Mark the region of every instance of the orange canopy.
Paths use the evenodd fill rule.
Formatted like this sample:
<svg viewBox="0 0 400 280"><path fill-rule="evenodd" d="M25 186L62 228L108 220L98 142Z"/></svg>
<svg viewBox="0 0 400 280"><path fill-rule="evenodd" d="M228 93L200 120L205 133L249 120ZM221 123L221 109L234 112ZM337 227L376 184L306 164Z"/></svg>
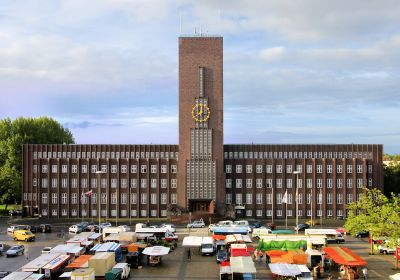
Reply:
<svg viewBox="0 0 400 280"><path fill-rule="evenodd" d="M291 250L287 251L277 250L271 250L266 252L266 253L270 258L270 262L273 263L278 263L299 264L306 264L307 262L307 257L305 253L301 250Z"/></svg>
<svg viewBox="0 0 400 280"><path fill-rule="evenodd" d="M264 252L270 257L276 257L284 255L288 252L280 250L279 250L271 250Z"/></svg>
<svg viewBox="0 0 400 280"><path fill-rule="evenodd" d="M65 267L68 268L77 268L88 267L88 260L94 255L82 255L77 258L71 263L67 266Z"/></svg>
<svg viewBox="0 0 400 280"><path fill-rule="evenodd" d="M352 266L363 266L367 265L367 262L349 249L345 247L327 247L323 249L326 254L335 262L339 264L347 265Z"/></svg>
<svg viewBox="0 0 400 280"><path fill-rule="evenodd" d="M225 240L226 238L226 236L224 235L214 235L212 236L214 240Z"/></svg>

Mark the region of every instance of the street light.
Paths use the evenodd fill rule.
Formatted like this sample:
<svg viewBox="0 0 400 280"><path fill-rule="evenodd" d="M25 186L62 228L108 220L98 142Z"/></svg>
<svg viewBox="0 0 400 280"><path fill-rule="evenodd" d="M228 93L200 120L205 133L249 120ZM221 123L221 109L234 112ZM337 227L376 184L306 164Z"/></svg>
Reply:
<svg viewBox="0 0 400 280"><path fill-rule="evenodd" d="M296 201L296 234L298 234L298 175L302 172L297 170L292 173L296 175L296 185L295 183L296 189L296 193L295 197Z"/></svg>
<svg viewBox="0 0 400 280"><path fill-rule="evenodd" d="M96 171L97 177L98 196L97 200L98 208L98 221L99 233L101 233L101 227L100 229L101 219L101 212L100 214L101 208L100 210L101 204L100 191L101 185L100 174L104 174L107 172L103 171Z"/></svg>

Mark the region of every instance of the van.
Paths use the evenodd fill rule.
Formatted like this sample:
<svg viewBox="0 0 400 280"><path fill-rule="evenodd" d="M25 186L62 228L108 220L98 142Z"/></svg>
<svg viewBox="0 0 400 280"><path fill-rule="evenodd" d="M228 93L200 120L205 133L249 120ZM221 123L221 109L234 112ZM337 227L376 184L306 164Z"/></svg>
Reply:
<svg viewBox="0 0 400 280"><path fill-rule="evenodd" d="M213 255L214 253L214 241L212 237L203 237L201 245L201 251L202 255Z"/></svg>
<svg viewBox="0 0 400 280"><path fill-rule="evenodd" d="M17 230L13 232L13 237L15 241L34 241L35 239L35 235L31 232L27 230Z"/></svg>
<svg viewBox="0 0 400 280"><path fill-rule="evenodd" d="M223 227L228 227L233 225L233 222L229 220L225 220L227 221L222 221L218 222L218 226Z"/></svg>
<svg viewBox="0 0 400 280"><path fill-rule="evenodd" d="M234 221L233 224L235 226L245 227L247 226L248 228L249 224L247 220L240 220L238 221Z"/></svg>
<svg viewBox="0 0 400 280"><path fill-rule="evenodd" d="M121 273L121 279L128 279L130 276L130 264L126 263L118 263L111 269L114 270L119 270Z"/></svg>

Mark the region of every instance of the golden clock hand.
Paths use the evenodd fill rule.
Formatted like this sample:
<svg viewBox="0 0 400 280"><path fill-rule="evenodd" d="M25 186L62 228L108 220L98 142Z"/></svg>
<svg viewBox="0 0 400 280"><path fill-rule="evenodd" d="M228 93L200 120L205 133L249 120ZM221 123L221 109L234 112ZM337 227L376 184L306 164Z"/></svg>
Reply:
<svg viewBox="0 0 400 280"><path fill-rule="evenodd" d="M201 104L199 104L200 108L199 115L202 115L203 111L203 105Z"/></svg>

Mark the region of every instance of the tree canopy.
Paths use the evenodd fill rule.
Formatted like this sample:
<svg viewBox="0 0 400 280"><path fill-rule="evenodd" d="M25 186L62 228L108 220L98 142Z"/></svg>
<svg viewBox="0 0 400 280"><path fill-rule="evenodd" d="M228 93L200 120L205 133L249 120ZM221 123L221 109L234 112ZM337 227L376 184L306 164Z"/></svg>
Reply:
<svg viewBox="0 0 400 280"><path fill-rule="evenodd" d="M56 121L48 117L32 118L23 118L21 117L14 120L8 118L0 120L0 203L4 203L19 202L21 198L22 168L22 144L60 144L64 143L69 144L75 143L72 133L66 128Z"/></svg>
<svg viewBox="0 0 400 280"><path fill-rule="evenodd" d="M391 165L387 166L384 166L384 179L385 195L389 197L391 193L400 194L400 163Z"/></svg>
<svg viewBox="0 0 400 280"><path fill-rule="evenodd" d="M393 194L389 199L377 189L366 189L366 193L362 195L361 199L350 204L348 206L349 211L346 220L345 227L351 234L355 234L360 231L365 230L369 231L371 239L376 239L383 238L389 242L389 246L399 246L400 230L400 198ZM373 253L372 246L371 247L371 253Z"/></svg>

